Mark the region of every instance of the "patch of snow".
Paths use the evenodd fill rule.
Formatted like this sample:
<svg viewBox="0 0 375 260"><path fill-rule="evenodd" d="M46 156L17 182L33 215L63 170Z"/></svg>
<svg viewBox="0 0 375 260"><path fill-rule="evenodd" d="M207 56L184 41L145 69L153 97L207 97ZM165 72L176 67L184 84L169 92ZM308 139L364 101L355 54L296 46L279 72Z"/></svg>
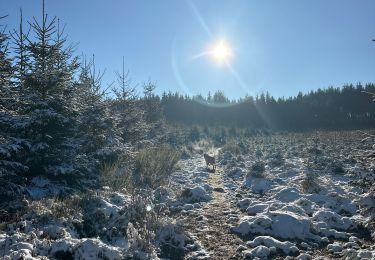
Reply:
<svg viewBox="0 0 375 260"><path fill-rule="evenodd" d="M341 212L346 214L353 215L355 214L357 210L357 206L356 205L350 198L346 198L334 192L327 194L326 198L326 202L323 205L324 207L332 209L336 212Z"/></svg>
<svg viewBox="0 0 375 260"><path fill-rule="evenodd" d="M347 239L348 235L348 234L344 232L340 232L334 229L324 228L319 228L319 233L324 236L327 237L332 237L338 239Z"/></svg>
<svg viewBox="0 0 375 260"><path fill-rule="evenodd" d="M328 252L333 253L342 252L343 248L342 248L341 244L340 244L336 242L333 243L328 245L327 248Z"/></svg>
<svg viewBox="0 0 375 260"><path fill-rule="evenodd" d="M283 251L284 254L288 255L292 253L293 254L299 252L299 250L294 243L288 242L289 241L283 242L282 242L272 237L268 236L259 236L252 241L249 241L245 244L250 247L256 247L260 245L263 245L267 247L273 247L282 251Z"/></svg>
<svg viewBox="0 0 375 260"><path fill-rule="evenodd" d="M201 208L201 205L199 203L195 203L193 204L194 208Z"/></svg>
<svg viewBox="0 0 375 260"><path fill-rule="evenodd" d="M244 257L253 259L255 258L259 258L263 259L268 258L271 254L276 252L276 248L273 247L269 248L265 246L261 245L258 246L253 249L243 251Z"/></svg>
<svg viewBox="0 0 375 260"><path fill-rule="evenodd" d="M49 255L54 255L59 252L68 252L72 253L74 246L79 243L79 240L77 239L60 239L52 243L51 247L49 251Z"/></svg>
<svg viewBox="0 0 375 260"><path fill-rule="evenodd" d="M35 260L38 258L34 258L31 251L27 249L21 249L17 251L12 251L9 256L9 258L8 257L4 257L4 259L8 259L16 260L20 259L27 260Z"/></svg>
<svg viewBox="0 0 375 260"><path fill-rule="evenodd" d="M243 177L245 173L243 172L245 171L238 167L232 169L228 172L227 176L234 179L239 179Z"/></svg>
<svg viewBox="0 0 375 260"><path fill-rule="evenodd" d="M273 188L274 184L271 180L260 178L256 178L251 176L247 176L244 183L246 187L250 188L250 190L254 193L262 194L267 192Z"/></svg>
<svg viewBox="0 0 375 260"><path fill-rule="evenodd" d="M48 225L44 227L43 226L42 230L44 234L53 239L58 239L71 238L71 236L70 232L68 232L66 228L55 225Z"/></svg>
<svg viewBox="0 0 375 260"><path fill-rule="evenodd" d="M357 227L357 224L351 219L347 217L344 217L334 212L326 210L320 210L313 214L312 220L313 220L318 222L317 226L321 228L332 228L340 230L346 230L353 229Z"/></svg>
<svg viewBox="0 0 375 260"><path fill-rule="evenodd" d="M208 201L212 199L211 195L209 195L206 189L202 186L197 186L195 187L190 189L186 189L183 195L183 199L187 201L188 202L197 202Z"/></svg>
<svg viewBox="0 0 375 260"><path fill-rule="evenodd" d="M357 257L360 259L373 259L373 258L375 255L375 253L368 250L359 250L357 253Z"/></svg>
<svg viewBox="0 0 375 260"><path fill-rule="evenodd" d="M74 253L75 259L97 259L100 257L99 256L104 259L112 260L119 259L123 259L123 254L121 249L117 247L108 246L98 239L86 239L81 243L79 244Z"/></svg>
<svg viewBox="0 0 375 260"><path fill-rule="evenodd" d="M255 214L264 212L269 206L268 204L261 203L257 203L259 204L250 205L246 210L249 215L255 215Z"/></svg>
<svg viewBox="0 0 375 260"><path fill-rule="evenodd" d="M297 260L311 260L312 258L312 256L306 253L303 253L297 256Z"/></svg>
<svg viewBox="0 0 375 260"><path fill-rule="evenodd" d="M237 204L237 206L241 209L246 210L250 204L253 200L249 198L245 198L240 200L239 200Z"/></svg>
<svg viewBox="0 0 375 260"><path fill-rule="evenodd" d="M280 210L281 211L285 211L294 213L298 215L306 216L309 214L306 214L304 209L296 205L291 204L287 204L283 206L282 206Z"/></svg>
<svg viewBox="0 0 375 260"><path fill-rule="evenodd" d="M34 177L31 181L29 186L26 187L26 190L32 199L40 199L45 197L49 195L59 195L65 188L60 185L53 183L46 179L42 177Z"/></svg>
<svg viewBox="0 0 375 260"><path fill-rule="evenodd" d="M118 206L120 206L122 207L130 203L131 202L131 198L128 196L124 194L118 192L114 192L111 196L110 200L111 202L112 203Z"/></svg>
<svg viewBox="0 0 375 260"><path fill-rule="evenodd" d="M359 203L362 207L369 208L375 208L375 198L373 193L369 192L370 193L366 193L360 198Z"/></svg>
<svg viewBox="0 0 375 260"><path fill-rule="evenodd" d="M349 242L360 243L360 242L359 238L358 238L354 236L350 236L349 238Z"/></svg>
<svg viewBox="0 0 375 260"><path fill-rule="evenodd" d="M28 251L32 252L34 247L32 244L25 242L21 242L17 244L16 243L16 248L19 250L23 249L30 250Z"/></svg>
<svg viewBox="0 0 375 260"><path fill-rule="evenodd" d="M187 237L182 231L181 227L175 223L171 222L166 224L159 229L157 233L157 241L162 244L164 243L171 244L173 247L183 249L186 243Z"/></svg>
<svg viewBox="0 0 375 260"><path fill-rule="evenodd" d="M300 198L301 196L300 192L298 189L291 187L286 187L288 188L284 188L275 195L275 198L281 201L286 203L294 201Z"/></svg>
<svg viewBox="0 0 375 260"><path fill-rule="evenodd" d="M213 187L207 183L206 182L203 186L203 187L207 192L211 192L213 189Z"/></svg>
<svg viewBox="0 0 375 260"><path fill-rule="evenodd" d="M306 198L302 197L303 198L297 199L297 200L293 202L293 204L298 206L304 210L306 214L311 215L317 210L320 208L315 203L311 201Z"/></svg>
<svg viewBox="0 0 375 260"><path fill-rule="evenodd" d="M233 231L242 235L255 234L267 235L280 238L286 239L290 239L313 240L320 241L320 237L312 233L312 228L313 226L309 218L300 216L290 212L266 212L268 213L259 214L253 217L251 216L247 216L241 219L239 225L233 228Z"/></svg>
<svg viewBox="0 0 375 260"><path fill-rule="evenodd" d="M190 210L194 209L194 206L191 204L185 204L183 207L183 209L187 211Z"/></svg>
<svg viewBox="0 0 375 260"><path fill-rule="evenodd" d="M103 198L100 198L100 202L98 206L101 211L108 217L113 217L118 215L118 211L121 210L121 207L115 205L107 201Z"/></svg>
<svg viewBox="0 0 375 260"><path fill-rule="evenodd" d="M354 242L348 242L344 244L343 247L346 248L351 248L358 249L360 248L358 244Z"/></svg>

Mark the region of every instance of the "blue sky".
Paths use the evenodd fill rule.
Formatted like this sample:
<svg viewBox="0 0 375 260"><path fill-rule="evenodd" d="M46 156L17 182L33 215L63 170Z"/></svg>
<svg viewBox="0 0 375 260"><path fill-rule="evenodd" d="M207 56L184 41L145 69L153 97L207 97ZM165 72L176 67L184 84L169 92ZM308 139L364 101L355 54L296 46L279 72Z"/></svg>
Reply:
<svg viewBox="0 0 375 260"><path fill-rule="evenodd" d="M138 84L140 93L142 83L150 80L156 83L158 93L169 90L191 95L201 93L205 95L210 91L221 90L232 99L248 94L253 95L266 91L277 97L295 95L300 91L307 92L314 89L360 82L364 83L375 82L375 42L370 41L375 37L375 0L317 0L313 1L301 0L267 1L261 0L157 0L113 0L109 1L95 0L46 0L46 10L51 16L56 15L64 23L71 42L78 43L77 54L95 55L97 66L106 72L103 79L105 85L115 80L114 72L122 69L122 56L125 56L125 66L129 71L134 84ZM8 29L15 28L19 22L19 7L23 8L24 18L41 17L41 0L0 0L0 15L10 15L5 19ZM199 58L192 58L205 51L218 40L225 40L233 53L227 65L219 65L211 55L204 55Z"/></svg>

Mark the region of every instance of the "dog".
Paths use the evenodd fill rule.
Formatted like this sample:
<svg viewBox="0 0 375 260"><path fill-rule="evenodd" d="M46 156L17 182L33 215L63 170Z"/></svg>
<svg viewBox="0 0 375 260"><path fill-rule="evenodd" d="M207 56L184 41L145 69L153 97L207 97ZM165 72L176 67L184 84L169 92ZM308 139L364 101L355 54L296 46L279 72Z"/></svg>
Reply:
<svg viewBox="0 0 375 260"><path fill-rule="evenodd" d="M210 165L214 166L213 167L214 172L216 168L215 158L211 156L206 153L204 153L204 157L207 167Z"/></svg>

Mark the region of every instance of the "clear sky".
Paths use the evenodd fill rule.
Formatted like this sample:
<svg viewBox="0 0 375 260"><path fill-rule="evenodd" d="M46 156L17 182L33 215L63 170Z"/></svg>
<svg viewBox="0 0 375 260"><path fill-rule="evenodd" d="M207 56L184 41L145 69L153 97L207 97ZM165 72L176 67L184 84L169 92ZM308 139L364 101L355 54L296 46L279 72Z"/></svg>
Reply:
<svg viewBox="0 0 375 260"><path fill-rule="evenodd" d="M125 66L129 71L134 84L138 83L140 93L142 83L150 80L156 83L158 93L171 90L186 94L206 94L210 91L221 90L230 98L238 98L246 94L254 95L266 90L276 97L295 95L300 91L307 92L314 89L360 82L364 83L375 82L375 42L371 41L375 36L375 0L268 0L126 0L62 0L45 0L47 13L52 16L56 15L64 23L71 42L78 43L77 54L95 55L97 66L106 72L104 79L105 85L115 80L114 72L122 69L122 56L125 56ZM0 0L0 16L9 15L4 21L10 30L19 24L19 7L23 8L24 18L28 19L33 16L40 20L41 14L41 0ZM220 41L225 42L224 62L219 62L215 51Z"/></svg>

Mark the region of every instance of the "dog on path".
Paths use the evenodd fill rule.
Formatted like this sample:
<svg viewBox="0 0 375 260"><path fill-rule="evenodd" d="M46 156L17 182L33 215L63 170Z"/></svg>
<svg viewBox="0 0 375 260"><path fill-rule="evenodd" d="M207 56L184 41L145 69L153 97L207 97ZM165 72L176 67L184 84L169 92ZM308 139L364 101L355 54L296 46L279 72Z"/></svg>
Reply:
<svg viewBox="0 0 375 260"><path fill-rule="evenodd" d="M207 168L210 165L212 165L213 169L214 172L216 168L215 158L214 157L209 155L206 153L204 153L204 157L206 164Z"/></svg>

